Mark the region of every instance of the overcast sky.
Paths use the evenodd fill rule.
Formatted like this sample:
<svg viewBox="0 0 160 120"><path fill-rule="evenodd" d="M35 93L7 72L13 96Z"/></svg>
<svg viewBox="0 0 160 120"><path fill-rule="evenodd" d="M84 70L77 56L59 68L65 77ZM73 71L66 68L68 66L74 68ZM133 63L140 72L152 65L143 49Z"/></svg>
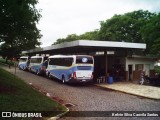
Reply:
<svg viewBox="0 0 160 120"><path fill-rule="evenodd" d="M41 13L42 17L39 22L40 23L36 26L41 30L41 34L44 36L41 39L42 44L41 47L44 47L49 46L55 42L58 38L63 38L67 37L67 35L71 34L75 34L79 35L84 33L87 32L95 30L100 28L100 22L98 21L105 21L105 20L110 18L116 14L122 14L136 10L142 9L144 10L148 10L151 12L160 12L160 0L38 0L39 2L37 6L37 9L42 9Z"/></svg>

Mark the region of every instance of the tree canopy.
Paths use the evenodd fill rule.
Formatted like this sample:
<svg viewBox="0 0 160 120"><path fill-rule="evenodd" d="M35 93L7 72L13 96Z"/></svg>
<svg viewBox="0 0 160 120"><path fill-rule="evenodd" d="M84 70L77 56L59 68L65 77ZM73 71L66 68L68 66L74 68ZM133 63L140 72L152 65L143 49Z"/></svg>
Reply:
<svg viewBox="0 0 160 120"><path fill-rule="evenodd" d="M156 55L160 55L160 12L159 14L155 16L148 21L146 25L144 25L144 26L141 30L142 34L142 38L147 44L147 48L150 48L148 49L147 49L147 53L153 54Z"/></svg>
<svg viewBox="0 0 160 120"><path fill-rule="evenodd" d="M145 11L140 10L138 11L134 11L130 13L127 13L123 15L116 15L112 17L112 18L105 21L106 22L101 22L101 26L100 31L99 33L101 38L99 39L105 40L116 41L133 42L139 43L140 42L144 42L142 39L140 29L145 25L148 20L152 18L155 14L149 13L151 12Z"/></svg>
<svg viewBox="0 0 160 120"><path fill-rule="evenodd" d="M40 39L42 35L41 36L40 31L36 26L36 25L40 19L41 18L40 11L36 9L35 5L38 3L38 0L1 0L0 3L0 42L4 43L1 46L1 54L5 56L15 56L21 52L22 50L26 50L35 48L35 47L40 45Z"/></svg>
<svg viewBox="0 0 160 120"><path fill-rule="evenodd" d="M100 24L100 29L98 30L93 31L84 33L84 34L78 36L78 35L75 34L73 35L77 37L72 37L72 39L70 39L69 34L66 38L58 39L56 43L55 44L67 41L79 40L86 39L92 40L109 41L120 41L138 43L145 43L147 44L147 48L145 52L145 54L149 54L160 55L160 13L158 14L149 12L149 11L138 10L138 11L129 12L122 15L115 15L111 18L106 20L107 21L101 21Z"/></svg>
<svg viewBox="0 0 160 120"><path fill-rule="evenodd" d="M91 40L97 40L98 38L98 30L93 30L95 31L87 32L81 35L71 34L66 37L67 38L62 38L56 39L58 40L54 43L52 44L58 44L64 42L68 42L78 40L82 40L86 39Z"/></svg>

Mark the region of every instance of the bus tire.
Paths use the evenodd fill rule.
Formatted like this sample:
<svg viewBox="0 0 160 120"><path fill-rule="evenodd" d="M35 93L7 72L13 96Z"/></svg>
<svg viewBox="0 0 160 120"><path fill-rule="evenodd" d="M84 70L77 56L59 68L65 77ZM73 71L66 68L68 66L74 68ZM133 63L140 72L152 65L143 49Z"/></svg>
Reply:
<svg viewBox="0 0 160 120"><path fill-rule="evenodd" d="M31 72L31 68L28 68L28 71Z"/></svg>
<svg viewBox="0 0 160 120"><path fill-rule="evenodd" d="M36 70L36 74L39 75L39 70Z"/></svg>
<svg viewBox="0 0 160 120"><path fill-rule="evenodd" d="M47 77L51 79L51 76L49 72Z"/></svg>
<svg viewBox="0 0 160 120"><path fill-rule="evenodd" d="M63 74L62 79L62 83L65 84L65 78Z"/></svg>
<svg viewBox="0 0 160 120"><path fill-rule="evenodd" d="M25 68L24 65L22 70L25 71Z"/></svg>

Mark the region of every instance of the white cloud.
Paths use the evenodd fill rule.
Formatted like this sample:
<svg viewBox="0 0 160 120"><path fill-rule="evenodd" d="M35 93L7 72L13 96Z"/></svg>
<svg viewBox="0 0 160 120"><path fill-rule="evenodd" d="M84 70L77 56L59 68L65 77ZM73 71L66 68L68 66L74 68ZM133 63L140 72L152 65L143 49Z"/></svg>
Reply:
<svg viewBox="0 0 160 120"><path fill-rule="evenodd" d="M160 1L158 0L39 0L39 5L38 3L37 8L41 8L42 10L41 15L42 13L42 17L39 22L38 27L43 35L41 39L42 45L42 47L51 45L54 42L59 38L61 38L65 37L69 34L73 34L74 33L79 35L92 30L99 29L100 27L99 21L103 21L107 19L112 17L115 14L121 14L132 11L141 9L148 10L154 12L158 10L159 12L160 10L158 6L160 5Z"/></svg>

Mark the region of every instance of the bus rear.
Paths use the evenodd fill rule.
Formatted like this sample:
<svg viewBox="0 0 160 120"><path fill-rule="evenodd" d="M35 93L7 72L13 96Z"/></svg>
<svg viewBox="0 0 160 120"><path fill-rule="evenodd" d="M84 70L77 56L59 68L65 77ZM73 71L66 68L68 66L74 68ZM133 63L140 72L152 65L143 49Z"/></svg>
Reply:
<svg viewBox="0 0 160 120"><path fill-rule="evenodd" d="M45 59L46 61L47 57L39 56L32 56L30 61L29 70L32 72L36 73L37 75L41 74L45 74L46 66L45 61L46 63Z"/></svg>
<svg viewBox="0 0 160 120"><path fill-rule="evenodd" d="M94 63L94 60L92 56L78 55L77 55L74 62L75 62L75 67L73 68L75 68L72 74L72 79L71 79L72 81L81 82L92 82L93 80Z"/></svg>
<svg viewBox="0 0 160 120"><path fill-rule="evenodd" d="M27 56L23 56L21 57L20 57L18 65L19 69L26 70L27 70L29 63L29 57Z"/></svg>

